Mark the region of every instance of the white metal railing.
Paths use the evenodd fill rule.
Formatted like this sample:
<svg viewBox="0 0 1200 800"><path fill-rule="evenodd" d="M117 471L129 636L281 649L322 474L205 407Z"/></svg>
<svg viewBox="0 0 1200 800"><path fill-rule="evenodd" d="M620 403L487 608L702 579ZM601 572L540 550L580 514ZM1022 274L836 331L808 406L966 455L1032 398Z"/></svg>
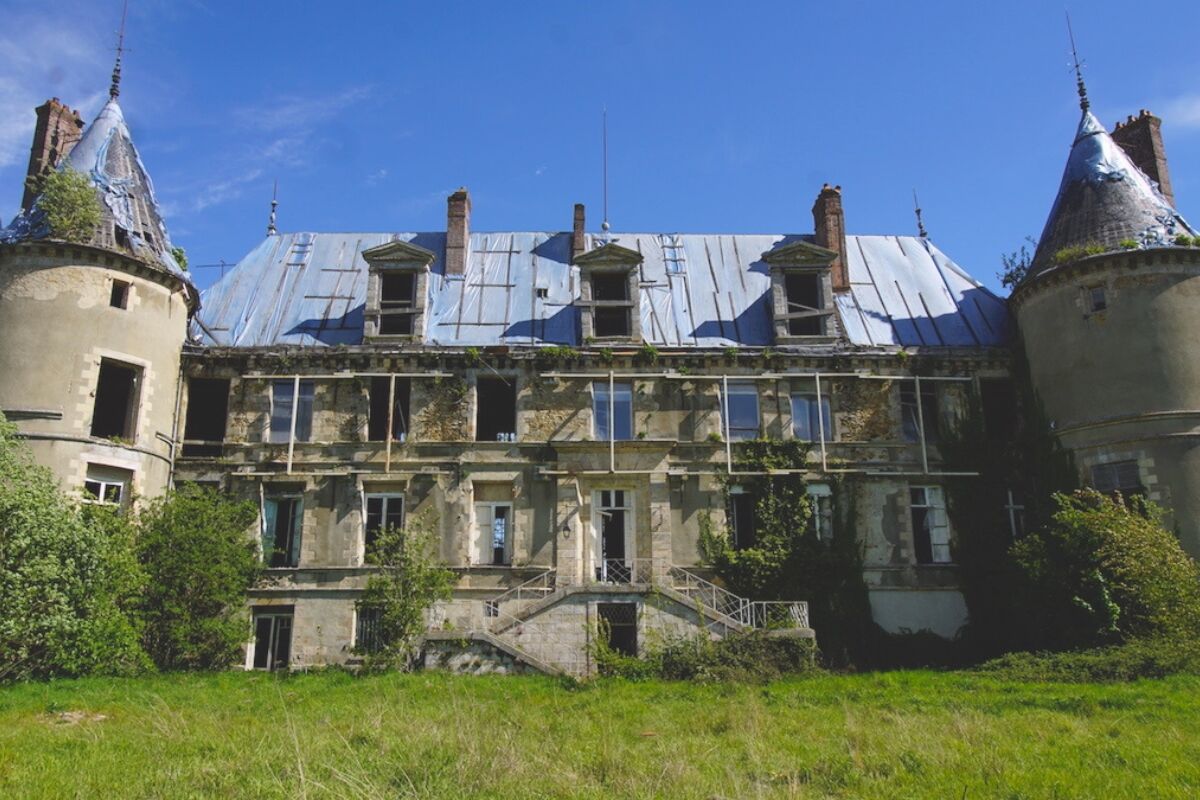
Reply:
<svg viewBox="0 0 1200 800"><path fill-rule="evenodd" d="M752 601L748 603L749 625L754 628L773 629L786 629L805 628L809 627L808 603L801 601Z"/></svg>
<svg viewBox="0 0 1200 800"><path fill-rule="evenodd" d="M604 559L595 568L595 583L606 584L651 584L666 571L666 565L661 559L645 558L629 558L625 559Z"/></svg>
<svg viewBox="0 0 1200 800"><path fill-rule="evenodd" d="M549 569L485 602L485 616L496 616L489 613L489 608L498 609L503 602L518 606L525 602L540 600L554 592L556 583L556 573L555 569Z"/></svg>
<svg viewBox="0 0 1200 800"><path fill-rule="evenodd" d="M668 572L671 587L716 613L742 625L750 625L750 618L748 608L750 601L698 576L689 570L672 565Z"/></svg>

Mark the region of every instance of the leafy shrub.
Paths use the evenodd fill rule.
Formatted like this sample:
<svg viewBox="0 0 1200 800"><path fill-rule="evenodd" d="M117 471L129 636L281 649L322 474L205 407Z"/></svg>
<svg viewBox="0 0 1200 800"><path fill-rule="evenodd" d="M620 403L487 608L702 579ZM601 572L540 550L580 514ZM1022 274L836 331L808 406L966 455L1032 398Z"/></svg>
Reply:
<svg viewBox="0 0 1200 800"><path fill-rule="evenodd" d="M1053 257L1053 261L1055 265L1064 265L1081 259L1089 256L1102 254L1107 251L1104 246L1096 243L1091 243L1087 244L1071 246L1062 248L1055 253Z"/></svg>
<svg viewBox="0 0 1200 800"><path fill-rule="evenodd" d="M658 655L662 678L677 680L729 682L764 682L788 675L816 671L814 639L772 634L762 631L751 631L716 640L700 637L681 639L669 643Z"/></svg>
<svg viewBox="0 0 1200 800"><path fill-rule="evenodd" d="M1200 247L1200 237L1194 237L1184 234L1180 234L1174 239L1174 243L1179 246L1189 247L1196 246Z"/></svg>
<svg viewBox="0 0 1200 800"><path fill-rule="evenodd" d="M40 180L37 206L44 214L52 235L59 239L72 242L88 242L101 222L101 207L94 188L87 176L68 167L61 170L49 173Z"/></svg>
<svg viewBox="0 0 1200 800"><path fill-rule="evenodd" d="M989 675L1009 680L1033 682L1071 682L1128 681L1143 678L1157 678L1180 673L1200 674L1200 642L1195 638L1151 637L1131 640L1123 644L1085 650L1058 652L1028 652L1010 653L981 665L978 670Z"/></svg>
<svg viewBox="0 0 1200 800"><path fill-rule="evenodd" d="M1131 238L1127 238L1119 241L1119 247L1126 250L1131 250L1136 249L1140 246L1137 240Z"/></svg>
<svg viewBox="0 0 1200 800"><path fill-rule="evenodd" d="M231 500L210 489L187 486L150 503L138 517L138 555L149 579L142 599L141 610L145 625L143 640L146 651L160 669L217 669L227 667L235 660L249 630L244 596L259 572L259 558L253 541L247 532L259 518L256 504Z"/></svg>

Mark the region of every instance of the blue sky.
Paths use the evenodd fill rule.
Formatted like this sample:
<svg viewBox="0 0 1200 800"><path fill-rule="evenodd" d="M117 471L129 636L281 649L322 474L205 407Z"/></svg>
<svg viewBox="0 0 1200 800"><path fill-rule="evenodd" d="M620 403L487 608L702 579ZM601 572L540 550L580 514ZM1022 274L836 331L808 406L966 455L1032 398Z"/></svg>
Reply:
<svg viewBox="0 0 1200 800"><path fill-rule="evenodd" d="M472 190L474 230L562 230L570 227L572 203L587 203L590 230L601 223L601 108L608 107L610 212L614 230L681 232L812 232L811 204L823 181L843 185L849 233L915 234L911 192L917 189L933 241L971 273L994 289L1001 255L1041 232L1079 118L1061 5L1053 3L742 2L378 2L221 2L217 0L131 0L121 103L168 217L172 237L197 265L237 261L263 237L273 181L279 180L281 230L412 231L444 229L446 195L462 184ZM1161 116L1179 210L1196 222L1200 212L1200 2L1173 0L1144 5L1095 0L1072 9L1094 110L1107 126L1145 107ZM19 203L36 105L52 94L93 116L105 97L121 0L0 0L0 212L9 220ZM198 269L202 287L219 271Z"/></svg>

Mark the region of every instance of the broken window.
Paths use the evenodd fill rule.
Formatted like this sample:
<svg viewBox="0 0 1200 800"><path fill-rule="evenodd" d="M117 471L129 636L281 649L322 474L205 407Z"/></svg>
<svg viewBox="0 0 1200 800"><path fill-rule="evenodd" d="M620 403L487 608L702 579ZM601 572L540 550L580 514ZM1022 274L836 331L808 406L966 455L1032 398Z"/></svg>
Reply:
<svg viewBox="0 0 1200 800"><path fill-rule="evenodd" d="M85 503L118 507L124 505L132 478L131 471L89 463L84 486L83 499Z"/></svg>
<svg viewBox="0 0 1200 800"><path fill-rule="evenodd" d="M382 608L375 606L367 606L359 605L356 610L355 641L354 650L359 653L368 654L379 652L382 644L381 634L382 616Z"/></svg>
<svg viewBox="0 0 1200 800"><path fill-rule="evenodd" d="M294 423L294 440L302 442L311 440L313 411L314 383L310 381L278 380L272 383L269 441L273 443L288 443L291 439Z"/></svg>
<svg viewBox="0 0 1200 800"><path fill-rule="evenodd" d="M602 602L597 604L600 634L610 651L629 657L636 657L638 653L637 603L608 603Z"/></svg>
<svg viewBox="0 0 1200 800"><path fill-rule="evenodd" d="M380 277L380 297L379 306L380 312L379 335L411 335L413 331L413 324L416 311L416 275L410 272L381 272Z"/></svg>
<svg viewBox="0 0 1200 800"><path fill-rule="evenodd" d="M793 423L793 435L796 439L809 442L820 441L822 436L824 441L832 441L832 431L830 402L828 396L822 396L819 401L816 394L800 393L791 395L791 400Z"/></svg>
<svg viewBox="0 0 1200 800"><path fill-rule="evenodd" d="M629 294L629 277L625 272L617 273L595 273L591 275L593 307L593 333L596 338L620 337L630 337L632 333L631 317L632 305Z"/></svg>
<svg viewBox="0 0 1200 800"><path fill-rule="evenodd" d="M740 440L757 439L760 434L759 402L757 388L753 382L730 381L722 392L723 417L726 424L728 438L735 441Z"/></svg>
<svg viewBox="0 0 1200 800"><path fill-rule="evenodd" d="M910 506L916 559L918 564L938 564L951 563L950 532L943 491L942 487L936 486L910 487Z"/></svg>
<svg viewBox="0 0 1200 800"><path fill-rule="evenodd" d="M815 483L807 485L806 491L810 506L811 515L808 522L808 530L820 540L829 541L833 539L833 497L831 488L828 484Z"/></svg>
<svg viewBox="0 0 1200 800"><path fill-rule="evenodd" d="M226 379L190 378L187 384L187 407L184 431L183 456L220 456L226 433L230 381Z"/></svg>
<svg viewBox="0 0 1200 800"><path fill-rule="evenodd" d="M512 539L512 506L508 503L477 503L475 507L476 519L476 531L473 563L480 565L506 565L511 563Z"/></svg>
<svg viewBox="0 0 1200 800"><path fill-rule="evenodd" d="M114 279L111 281L110 304L111 307L122 309L127 309L131 283Z"/></svg>
<svg viewBox="0 0 1200 800"><path fill-rule="evenodd" d="M1102 493L1111 494L1119 493L1125 497L1145 495L1145 489L1141 482L1139 466L1136 460L1128 460L1094 465L1091 470L1093 488Z"/></svg>
<svg viewBox="0 0 1200 800"><path fill-rule="evenodd" d="M278 612L266 610L255 610L254 615L254 624L255 634L252 664L254 669L271 671L289 668L293 617L291 612Z"/></svg>
<svg viewBox="0 0 1200 800"><path fill-rule="evenodd" d="M788 333L792 336L819 336L825 333L825 315L820 313L823 306L823 294L822 279L820 275L804 273L790 273L785 276L785 290L788 315L801 314L806 316L788 317Z"/></svg>
<svg viewBox="0 0 1200 800"><path fill-rule="evenodd" d="M408 378L385 376L376 376L371 379L369 391L368 441L386 441L388 426L389 398L391 398L391 436L394 441L406 441L409 424L408 420L411 382ZM392 387L394 380L394 391Z"/></svg>
<svg viewBox="0 0 1200 800"><path fill-rule="evenodd" d="M920 408L918 412L918 403L916 381L903 381L900 387L900 396L904 441L915 443L921 442L922 422L925 443L934 444L939 440L939 411L935 386L931 383L923 383L920 387Z"/></svg>
<svg viewBox="0 0 1200 800"><path fill-rule="evenodd" d="M633 438L632 383L615 382L610 385L608 381L595 381L593 385L593 402L595 435L598 440L629 440Z"/></svg>
<svg viewBox="0 0 1200 800"><path fill-rule="evenodd" d="M733 545L735 549L739 550L756 547L757 542L755 512L756 503L754 495L748 492L741 486L731 486L729 493L729 518Z"/></svg>
<svg viewBox="0 0 1200 800"><path fill-rule="evenodd" d="M488 377L477 380L476 412L476 441L500 441L511 442L516 441L516 387L515 378Z"/></svg>
<svg viewBox="0 0 1200 800"><path fill-rule="evenodd" d="M302 499L297 496L281 496L264 499L262 526L262 548L264 565L274 568L295 568L299 564L302 522Z"/></svg>
<svg viewBox="0 0 1200 800"><path fill-rule="evenodd" d="M372 552L379 532L386 528L398 529L403 527L404 511L404 500L402 495L388 494L367 494L366 499L366 512L364 524L364 554Z"/></svg>
<svg viewBox="0 0 1200 800"><path fill-rule="evenodd" d="M135 438L139 387L141 374L140 368L108 359L102 359L97 382L91 430L91 435L104 438L118 438L131 441Z"/></svg>

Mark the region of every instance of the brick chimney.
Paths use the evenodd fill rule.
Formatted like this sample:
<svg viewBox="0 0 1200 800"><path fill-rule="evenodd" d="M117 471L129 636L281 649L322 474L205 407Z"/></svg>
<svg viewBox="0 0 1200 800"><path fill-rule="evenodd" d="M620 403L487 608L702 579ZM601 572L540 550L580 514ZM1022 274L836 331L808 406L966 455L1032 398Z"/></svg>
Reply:
<svg viewBox="0 0 1200 800"><path fill-rule="evenodd" d="M68 154L81 137L84 124L77 111L71 109L56 98L51 98L35 110L37 117L26 178L26 183L21 206L23 210L28 210L36 198L36 191L30 187L30 179L37 179L55 169Z"/></svg>
<svg viewBox="0 0 1200 800"><path fill-rule="evenodd" d="M464 275L469 253L469 238L471 203L468 190L462 187L448 197L447 235L446 244L445 275Z"/></svg>
<svg viewBox="0 0 1200 800"><path fill-rule="evenodd" d="M584 204L578 203L574 205L573 227L571 243L571 263L574 263L577 258L585 252L585 208Z"/></svg>
<svg viewBox="0 0 1200 800"><path fill-rule="evenodd" d="M1124 123L1118 122L1112 133L1112 138L1147 176L1158 183L1160 191L1173 207L1175 204L1161 132L1161 119L1145 109L1141 109L1137 117L1129 116Z"/></svg>
<svg viewBox="0 0 1200 800"><path fill-rule="evenodd" d="M831 264L832 287L835 292L847 291L850 287L846 265L846 246L844 216L840 186L832 187L825 183L812 209L814 218L815 242L820 246L834 251L838 254Z"/></svg>

